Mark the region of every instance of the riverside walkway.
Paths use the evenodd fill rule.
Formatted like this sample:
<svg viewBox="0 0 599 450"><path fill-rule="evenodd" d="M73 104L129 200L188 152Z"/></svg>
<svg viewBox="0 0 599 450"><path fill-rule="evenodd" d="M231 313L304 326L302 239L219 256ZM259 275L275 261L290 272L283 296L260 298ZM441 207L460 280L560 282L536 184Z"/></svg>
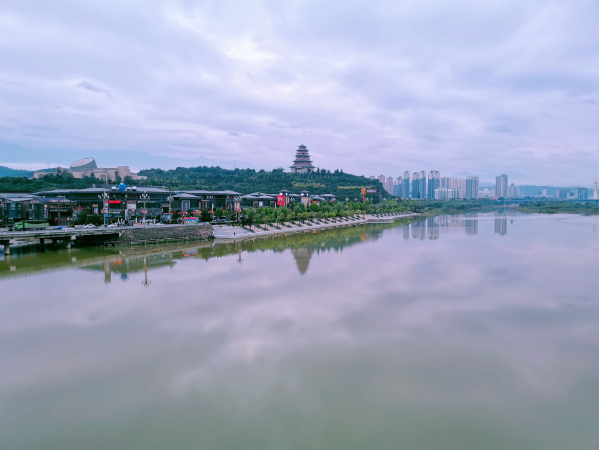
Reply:
<svg viewBox="0 0 599 450"><path fill-rule="evenodd" d="M359 218L336 218L334 222L324 222L324 219L320 219L320 223L315 223L308 221L300 225L296 222L295 224L286 222L285 224L281 223L279 227L270 226L268 230L255 229L251 231L246 228L238 226L218 225L213 225L213 239L239 241L259 237L264 237L274 235L295 233L316 232L319 230L373 223L391 223L398 219L414 217L421 214L411 212L383 215L366 215Z"/></svg>

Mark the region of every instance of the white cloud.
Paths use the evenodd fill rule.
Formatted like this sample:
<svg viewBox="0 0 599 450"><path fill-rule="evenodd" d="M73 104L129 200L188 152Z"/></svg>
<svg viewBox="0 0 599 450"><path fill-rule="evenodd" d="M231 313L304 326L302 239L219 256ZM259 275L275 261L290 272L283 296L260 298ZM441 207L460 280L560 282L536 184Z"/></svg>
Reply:
<svg viewBox="0 0 599 450"><path fill-rule="evenodd" d="M532 181L552 183L575 179L580 183L597 177L599 131L595 124L599 99L599 35L595 32L599 6L590 0L576 2L433 0L426 1L322 2L291 1L271 2L162 1L138 2L94 1L81 8L73 0L61 0L50 7L43 1L0 5L0 59L0 141L38 148L79 149L86 154L103 149L135 150L163 156L225 158L250 161L255 167L287 166L298 143L305 143L312 151L316 165L357 173L397 175L405 170L436 168L447 174L465 171L473 173L522 172ZM567 174L553 161L570 160ZM575 153L588 156L577 165ZM235 132L245 139L231 139Z"/></svg>

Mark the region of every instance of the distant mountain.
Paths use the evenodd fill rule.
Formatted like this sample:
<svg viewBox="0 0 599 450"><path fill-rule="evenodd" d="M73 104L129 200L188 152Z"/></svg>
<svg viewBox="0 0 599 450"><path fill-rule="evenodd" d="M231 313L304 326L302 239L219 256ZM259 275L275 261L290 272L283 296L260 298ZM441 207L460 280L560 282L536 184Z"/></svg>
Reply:
<svg viewBox="0 0 599 450"><path fill-rule="evenodd" d="M29 178L33 176L33 172L32 171L22 170L12 169L8 167L2 166L0 166L0 177L27 177Z"/></svg>
<svg viewBox="0 0 599 450"><path fill-rule="evenodd" d="M69 167L72 162L88 156L95 158L99 167L115 167L119 165L130 166L133 171L155 167L159 167L165 170L181 167L216 166L229 169L240 168L254 168L250 163L239 160L220 160L208 158L200 155L202 149L198 149L196 158L188 159L179 157L161 156L153 155L145 152L129 150L99 150L95 151L74 149L37 149L4 142L0 142L0 162L5 163L34 164L52 167L59 165L63 167Z"/></svg>
<svg viewBox="0 0 599 450"><path fill-rule="evenodd" d="M455 174L454 173L453 177L458 178L464 179L468 177L473 175L469 172L460 172Z"/></svg>

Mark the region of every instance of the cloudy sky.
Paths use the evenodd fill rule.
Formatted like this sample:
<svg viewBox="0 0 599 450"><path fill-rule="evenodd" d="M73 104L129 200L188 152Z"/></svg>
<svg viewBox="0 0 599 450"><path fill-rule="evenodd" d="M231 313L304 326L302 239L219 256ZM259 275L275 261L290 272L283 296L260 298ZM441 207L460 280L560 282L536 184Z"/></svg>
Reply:
<svg viewBox="0 0 599 450"><path fill-rule="evenodd" d="M599 174L599 1L498 0L287 1L283 0L226 1L26 0L0 3L0 165L31 167L53 163L68 164L78 157L95 156L100 165L131 164L135 169L212 160L259 168L288 167L298 144L306 143L317 166L367 175L398 175L404 171L439 169L444 176L468 172L487 180L504 171L521 184L590 184Z"/></svg>

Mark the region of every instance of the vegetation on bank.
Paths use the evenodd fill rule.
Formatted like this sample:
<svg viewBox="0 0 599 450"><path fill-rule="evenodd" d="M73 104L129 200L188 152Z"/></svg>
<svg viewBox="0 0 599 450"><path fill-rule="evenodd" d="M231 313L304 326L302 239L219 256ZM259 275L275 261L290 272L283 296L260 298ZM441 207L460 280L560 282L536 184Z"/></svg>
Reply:
<svg viewBox="0 0 599 450"><path fill-rule="evenodd" d="M307 207L300 203L289 207L276 207L278 208L266 207L260 208L256 210L250 209L246 210L240 215L239 220L243 226L251 226L255 224L276 224L289 221L300 221L312 219L331 219L356 215L412 211L420 211L416 202L400 200L387 200L373 205L369 200L364 203L351 201L347 203L341 201L321 205L313 204ZM225 212L221 210L217 210L214 215L219 219Z"/></svg>
<svg viewBox="0 0 599 450"><path fill-rule="evenodd" d="M457 214L469 212L486 212L491 211L503 206L503 204L491 199L464 199L460 200L423 200L416 203L419 212L421 212L426 215L449 214Z"/></svg>
<svg viewBox="0 0 599 450"><path fill-rule="evenodd" d="M87 177L79 179L74 178L72 174L68 173L59 173L56 175L51 174L37 179L32 179L25 177L4 177L0 178L0 192L7 193L30 193L49 190L60 189L83 189L91 187L94 185L103 185L107 183L94 177Z"/></svg>
<svg viewBox="0 0 599 450"><path fill-rule="evenodd" d="M570 202L535 202L519 206L517 210L520 212L529 213L553 214L560 213L590 215L599 214L599 206L591 203L585 203L585 204Z"/></svg>
<svg viewBox="0 0 599 450"><path fill-rule="evenodd" d="M377 188L385 197L390 197L378 180L372 180L365 177L348 174L340 170L331 171L323 169L319 169L309 174L294 174L278 169L271 171L248 169L238 169L230 170L217 167L206 167L180 168L172 170L153 169L140 171L139 174L148 177L147 184L165 186L171 190L201 189L208 190L231 190L245 194L254 192L277 193L284 189L293 192L307 190L314 194L322 194L329 193L335 195L341 200L346 198L352 199L361 199L360 191L362 187Z"/></svg>

